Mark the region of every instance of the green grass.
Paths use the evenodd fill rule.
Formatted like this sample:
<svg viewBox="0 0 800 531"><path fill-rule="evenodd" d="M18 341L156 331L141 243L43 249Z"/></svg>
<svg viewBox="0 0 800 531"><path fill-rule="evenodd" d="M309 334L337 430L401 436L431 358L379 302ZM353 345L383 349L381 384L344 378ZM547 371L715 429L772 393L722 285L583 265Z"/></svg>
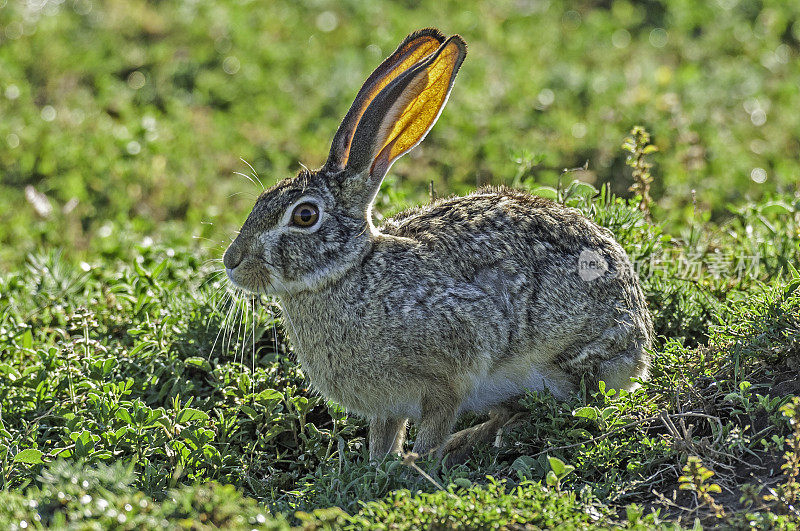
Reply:
<svg viewBox="0 0 800 531"><path fill-rule="evenodd" d="M732 527L791 528L797 522L800 420L791 408L800 394L800 198L798 193L800 9L784 2L682 2L485 3L466 10L463 4L251 3L119 2L49 4L42 9L0 0L0 500L0 521L37 527L315 528L602 527L655 528L721 524ZM256 171L265 185L323 161L338 120L367 72L411 30L428 24L463 34L471 48L447 109L425 143L393 168L378 197L379 216L427 199L429 180L439 194L466 192L478 183L510 183L574 206L613 231L637 266L657 331L652 378L633 394L590 389L564 403L543 392L527 396L528 417L505 433L505 447L480 447L466 464L429 470L431 479L399 459L370 466L365 449L366 424L313 393L280 329L280 310L272 300L232 301L216 266L225 242L244 219L259 188L232 173ZM633 183L621 144L635 123L653 133L651 222L625 190ZM588 170L560 172L589 160Z"/></svg>
<svg viewBox="0 0 800 531"><path fill-rule="evenodd" d="M173 518L170 491L188 498L212 496L198 486L209 480L233 485L247 497L264 504L260 511L286 515L338 506L347 513L325 513L312 518L340 518L356 527L369 522L405 521L414 513L424 522L448 527L461 519L487 517L478 501L465 504L463 488L487 506L503 505L496 522L531 521L545 527L563 517L588 526L599 516L627 522L627 511L644 516L627 523L646 526L692 514L693 502L683 493L676 506L661 507L652 493L677 492L679 476L688 456L697 456L717 473L716 481L732 491L728 518L744 507L737 498L745 483L765 494L783 481L779 466L792 431L778 409L797 393L800 321L800 276L790 270L769 272L769 266L798 259L797 213L784 219L779 238L770 241L777 214L742 219L751 235L705 226L703 241L714 242L714 252L705 252L662 234L627 202L601 195L596 201L578 197L566 199L611 228L638 262L659 333L652 378L635 394L602 393L560 402L545 394L529 396L530 419L507 434L507 448L481 448L467 464L434 472L437 482L457 491L432 495L438 487L398 460L375 467L366 462L364 422L347 416L312 393L274 322L277 309L265 300L254 309L222 297L217 276L192 253L177 251L166 259L167 249L120 244L131 254L114 264L82 270L55 253L30 258L27 268L1 278L0 294L4 303L0 321L2 432L2 487L25 508L25 500L36 500L40 507L57 492L44 489L64 461L78 464L71 469L78 481L100 464L122 463L130 475L113 499L156 499L158 518ZM738 249L746 238L765 249L761 274L714 278L707 265L716 254ZM668 267L652 267L666 251L699 257L699 279L680 278L680 259ZM556 486L543 483L551 467L548 455L577 467ZM62 509L36 513L47 522L85 518L67 502ZM780 517L780 509L759 497L752 518ZM487 473L506 483L501 487L486 479ZM766 245L789 239L793 245Z"/></svg>

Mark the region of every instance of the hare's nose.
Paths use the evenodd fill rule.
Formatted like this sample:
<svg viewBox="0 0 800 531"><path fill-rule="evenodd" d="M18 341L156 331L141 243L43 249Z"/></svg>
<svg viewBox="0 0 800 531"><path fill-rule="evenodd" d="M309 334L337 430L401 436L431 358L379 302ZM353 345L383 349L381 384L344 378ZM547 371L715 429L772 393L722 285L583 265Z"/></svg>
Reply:
<svg viewBox="0 0 800 531"><path fill-rule="evenodd" d="M237 267L241 262L243 257L243 253L241 247L234 242L227 248L224 254L223 259L223 263L226 269L233 269Z"/></svg>

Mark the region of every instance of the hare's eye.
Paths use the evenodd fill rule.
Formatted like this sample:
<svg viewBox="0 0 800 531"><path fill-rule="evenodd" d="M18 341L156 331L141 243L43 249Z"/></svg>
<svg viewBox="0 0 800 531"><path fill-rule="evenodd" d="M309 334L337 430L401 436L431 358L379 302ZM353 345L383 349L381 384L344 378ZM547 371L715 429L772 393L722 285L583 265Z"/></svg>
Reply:
<svg viewBox="0 0 800 531"><path fill-rule="evenodd" d="M294 208L291 218L293 224L300 227L310 227L316 223L319 217L319 211L317 206L312 203L303 203Z"/></svg>

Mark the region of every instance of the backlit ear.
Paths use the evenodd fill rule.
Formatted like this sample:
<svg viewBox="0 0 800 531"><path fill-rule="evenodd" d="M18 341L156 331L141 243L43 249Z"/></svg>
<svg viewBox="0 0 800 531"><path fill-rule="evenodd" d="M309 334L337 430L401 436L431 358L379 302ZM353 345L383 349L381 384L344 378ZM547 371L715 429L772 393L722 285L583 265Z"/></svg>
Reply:
<svg viewBox="0 0 800 531"><path fill-rule="evenodd" d="M398 76L381 90L364 112L354 133L346 168L351 175L362 174L368 170L368 180L373 193L394 161L422 141L437 120L448 98L458 71L466 55L466 44L460 36L456 35L449 38L432 54Z"/></svg>
<svg viewBox="0 0 800 531"><path fill-rule="evenodd" d="M444 35L434 28L426 28L410 34L398 47L366 80L338 129L333 141L328 159L324 167L331 171L339 171L347 165L353 137L357 126L366 110L380 91L401 74L422 60L436 51L444 40Z"/></svg>

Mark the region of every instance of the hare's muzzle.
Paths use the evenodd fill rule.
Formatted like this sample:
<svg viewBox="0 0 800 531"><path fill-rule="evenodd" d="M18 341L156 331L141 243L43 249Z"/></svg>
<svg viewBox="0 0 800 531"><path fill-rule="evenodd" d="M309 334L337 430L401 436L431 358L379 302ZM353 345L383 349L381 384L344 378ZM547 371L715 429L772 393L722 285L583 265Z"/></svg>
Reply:
<svg viewBox="0 0 800 531"><path fill-rule="evenodd" d="M235 244L234 242L227 248L223 256L223 263L226 269L227 270L231 270L236 268L241 262L243 257L243 253L241 247Z"/></svg>
<svg viewBox="0 0 800 531"><path fill-rule="evenodd" d="M227 277L235 287L252 292L259 292L270 284L270 273L265 266L264 260L260 256L252 254L252 251L245 245L240 244L238 238L227 248L223 256L223 263Z"/></svg>
<svg viewBox="0 0 800 531"><path fill-rule="evenodd" d="M223 256L223 263L228 279L236 284L238 284L236 276L234 270L243 262L244 253L241 247L234 241L226 250Z"/></svg>

